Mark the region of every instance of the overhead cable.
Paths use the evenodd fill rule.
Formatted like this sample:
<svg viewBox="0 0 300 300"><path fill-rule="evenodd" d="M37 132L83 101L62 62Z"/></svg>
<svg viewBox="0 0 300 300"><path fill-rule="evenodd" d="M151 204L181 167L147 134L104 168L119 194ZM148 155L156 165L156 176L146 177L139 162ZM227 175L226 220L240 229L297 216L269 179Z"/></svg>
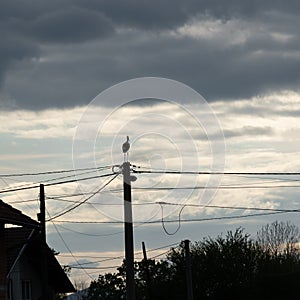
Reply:
<svg viewBox="0 0 300 300"><path fill-rule="evenodd" d="M51 183L48 183L44 184L45 187L50 186L52 186L64 184L76 182L88 180L100 178L107 177L114 175L116 175L116 173L111 173L107 174L99 175L95 176L87 177L76 179L63 181ZM39 185L32 185L32 186L16 188L0 190L0 193L5 193L18 191L23 190L33 189L38 188L41 186Z"/></svg>
<svg viewBox="0 0 300 300"><path fill-rule="evenodd" d="M6 174L0 174L0 177L12 177L29 176L48 175L55 174L66 173L80 171L84 171L99 170L108 169L112 167L112 165L108 165L108 166L95 167L85 168L72 169L64 170L59 170L40 172L24 173Z"/></svg>
<svg viewBox="0 0 300 300"><path fill-rule="evenodd" d="M90 199L95 195L98 193L111 183L119 174L117 173L118 174L114 174L115 175L102 186L94 192L94 193L83 200L81 201L77 204L73 206L51 218L45 221L51 221L60 217L72 211L80 206L86 202ZM110 175L111 177L112 175L112 174Z"/></svg>

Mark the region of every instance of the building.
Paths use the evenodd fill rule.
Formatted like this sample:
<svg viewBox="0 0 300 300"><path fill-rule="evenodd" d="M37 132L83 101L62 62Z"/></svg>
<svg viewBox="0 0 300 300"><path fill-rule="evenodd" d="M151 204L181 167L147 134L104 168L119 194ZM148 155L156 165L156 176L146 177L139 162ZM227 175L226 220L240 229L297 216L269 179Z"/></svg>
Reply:
<svg viewBox="0 0 300 300"><path fill-rule="evenodd" d="M36 221L25 215L20 211L7 204L0 200L0 300L40 300L51 300L55 299L55 294L60 293L67 293L75 291L74 287L58 262L52 250L43 242L40 231L40 224ZM46 290L47 299L42 296ZM7 226L7 224L16 226Z"/></svg>

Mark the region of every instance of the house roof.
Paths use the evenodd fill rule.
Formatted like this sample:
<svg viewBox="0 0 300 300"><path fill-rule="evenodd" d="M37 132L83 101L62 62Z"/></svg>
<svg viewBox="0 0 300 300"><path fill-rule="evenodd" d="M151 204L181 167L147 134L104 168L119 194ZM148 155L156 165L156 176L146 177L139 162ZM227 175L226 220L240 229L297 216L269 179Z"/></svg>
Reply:
<svg viewBox="0 0 300 300"><path fill-rule="evenodd" d="M6 275L8 275L20 257L25 257L31 264L37 273L41 275L41 268L43 255L44 251L42 251L44 244L46 247L46 252L49 286L50 284L57 294L58 293L74 292L75 290L72 284L57 260L54 255L52 250L42 241L39 231L39 223L28 216L24 215L21 211L16 209L0 200L0 224L13 224L21 227L16 227L4 228L3 225L2 233L4 230L4 243L0 240L0 244L3 245L6 253Z"/></svg>
<svg viewBox="0 0 300 300"><path fill-rule="evenodd" d="M39 226L39 223L28 216L24 215L21 211L16 209L0 200L0 223L6 224L10 224L22 226L31 227L35 227Z"/></svg>
<svg viewBox="0 0 300 300"><path fill-rule="evenodd" d="M37 230L23 227L13 227L11 228L5 228L5 244L7 259L6 274L8 274L20 256L25 257L30 263L38 274L41 273L42 255L42 246L43 244L40 236ZM49 283L55 291L57 293L61 293L74 292L75 290L72 284L55 257L52 250L46 245L48 277Z"/></svg>

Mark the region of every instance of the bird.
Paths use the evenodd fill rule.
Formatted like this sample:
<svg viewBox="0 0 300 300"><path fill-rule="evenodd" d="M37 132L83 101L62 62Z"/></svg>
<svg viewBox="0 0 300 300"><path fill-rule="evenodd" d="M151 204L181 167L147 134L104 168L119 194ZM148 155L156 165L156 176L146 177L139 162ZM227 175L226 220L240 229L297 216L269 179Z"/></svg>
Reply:
<svg viewBox="0 0 300 300"><path fill-rule="evenodd" d="M122 150L124 154L124 161L127 153L127 160L128 158L128 152L130 148L129 137L128 135L127 138L127 139L125 143L123 143L122 148Z"/></svg>

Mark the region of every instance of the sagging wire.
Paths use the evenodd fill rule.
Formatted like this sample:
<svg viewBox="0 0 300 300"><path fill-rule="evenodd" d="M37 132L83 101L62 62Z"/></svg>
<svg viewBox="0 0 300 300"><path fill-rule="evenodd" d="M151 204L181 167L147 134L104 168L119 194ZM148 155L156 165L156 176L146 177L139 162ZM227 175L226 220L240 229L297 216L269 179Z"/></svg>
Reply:
<svg viewBox="0 0 300 300"><path fill-rule="evenodd" d="M51 221L57 233L61 239L64 245L69 252L76 263L79 264L77 259L76 258L73 254L71 250L64 239L62 235L58 229L56 225L53 221ZM94 280L94 279L85 269L81 267L80 269L92 280ZM50 215L48 210L46 209L49 219L51 220L51 215Z"/></svg>
<svg viewBox="0 0 300 300"><path fill-rule="evenodd" d="M181 225L181 214L184 208L185 208L185 204L184 206L183 204L179 212L178 217L178 225L177 229L173 232L169 232L166 228L165 224L163 208L164 203L162 202L157 202L157 204L159 204L161 208L162 218L161 216L161 221L163 229L164 230L166 234L171 236L176 234L180 229Z"/></svg>
<svg viewBox="0 0 300 300"><path fill-rule="evenodd" d="M105 184L98 189L92 194L81 201L77 204L69 208L53 217L47 220L46 221L46 222L51 221L60 217L72 211L88 201L89 200L95 195L105 188L107 186L118 176L119 176L119 173L115 173L113 177L108 180Z"/></svg>

